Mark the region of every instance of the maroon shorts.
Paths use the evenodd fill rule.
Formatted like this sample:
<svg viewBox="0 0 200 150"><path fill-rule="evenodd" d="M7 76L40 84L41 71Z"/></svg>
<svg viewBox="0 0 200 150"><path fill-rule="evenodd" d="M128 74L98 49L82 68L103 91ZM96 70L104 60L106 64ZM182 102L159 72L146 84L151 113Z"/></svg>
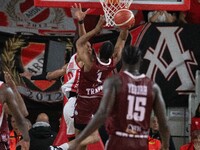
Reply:
<svg viewBox="0 0 200 150"><path fill-rule="evenodd" d="M81 125L84 126L84 125L86 126L91 119L92 117L92 115L94 115L98 109L101 99L100 97L98 98L84 98L78 97L76 101L75 108L74 116L75 128L79 129L80 130L77 126Z"/></svg>
<svg viewBox="0 0 200 150"><path fill-rule="evenodd" d="M132 138L122 137L114 135L111 135L109 138L109 139L106 144L105 149L106 150L148 150L148 139L146 138L140 139L142 138Z"/></svg>

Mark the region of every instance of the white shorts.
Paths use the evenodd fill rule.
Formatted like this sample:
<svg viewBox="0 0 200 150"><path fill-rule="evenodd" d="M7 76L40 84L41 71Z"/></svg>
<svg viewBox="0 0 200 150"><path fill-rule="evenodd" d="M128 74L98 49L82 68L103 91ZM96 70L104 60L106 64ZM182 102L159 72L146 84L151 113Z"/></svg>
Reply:
<svg viewBox="0 0 200 150"><path fill-rule="evenodd" d="M63 109L63 113L65 121L67 126L67 130L66 133L68 137L73 136L75 135L74 120L74 112L76 100L78 98L74 97L70 97L65 105Z"/></svg>

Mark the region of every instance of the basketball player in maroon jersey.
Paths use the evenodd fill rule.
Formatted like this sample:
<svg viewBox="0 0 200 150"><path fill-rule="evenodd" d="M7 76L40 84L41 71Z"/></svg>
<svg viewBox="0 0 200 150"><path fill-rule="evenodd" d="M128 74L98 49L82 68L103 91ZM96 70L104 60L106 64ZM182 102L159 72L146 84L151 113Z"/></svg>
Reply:
<svg viewBox="0 0 200 150"><path fill-rule="evenodd" d="M7 119L6 115L7 115L5 111L4 113L4 104L6 104L8 108L11 113L11 114L15 119L18 127L22 134L23 138L23 139L20 143L22 150L29 150L29 140L30 142L28 131L28 127L25 119L22 114L16 101L15 91L14 93L12 89L12 88L8 86L8 84L3 83L5 82L0 81L0 125L1 137L1 141L2 143L4 139L3 132L1 131L5 131L6 128L8 128ZM3 150L7 150L6 146L0 145L0 149Z"/></svg>
<svg viewBox="0 0 200 150"><path fill-rule="evenodd" d="M85 128L88 123L96 112L99 106L99 104L103 94L102 91L102 86L104 81L111 73L121 58L121 52L125 44L128 34L128 29L121 30L120 34L118 38L115 46L110 42L104 42L99 51L99 57L97 57L92 48L90 43L88 42L90 39L101 31L105 23L103 16L101 16L95 28L86 34L82 36L77 40L76 44L77 52L80 58L84 64L82 68L81 68L79 84L78 91L78 97L76 103L74 117L75 121L76 135ZM98 133L93 133L96 134Z"/></svg>
<svg viewBox="0 0 200 150"><path fill-rule="evenodd" d="M56 77L63 76L65 73L67 79L66 83L61 86L62 91L66 97L67 97L68 101L64 106L63 111L64 118L67 125L67 131L66 133L69 141L70 141L75 138L74 120L73 116L74 112L74 107L76 100L77 94L77 90L79 83L80 69L83 65L83 63L80 59L78 54L76 53L72 55L69 62L61 69L51 72L47 74L47 77L51 79ZM75 3L73 7L72 5L72 14L75 19L77 19L78 23L78 36L82 36L82 35L86 34L85 26L83 21L85 18L89 10L89 9L84 10L86 11L82 11L82 8L80 3L78 4ZM74 43L74 48L76 52L76 49L75 42Z"/></svg>
<svg viewBox="0 0 200 150"><path fill-rule="evenodd" d="M106 80L104 84L103 89L104 94L101 103L97 112L91 121L87 126L74 141L69 144L69 149L71 150L76 148L82 140L92 133L97 129L106 121L106 128L110 136L107 145L106 150L148 150L148 134L150 126L150 116L153 109L155 114L158 118L158 120L160 127L160 132L162 139L162 150L169 150L169 134L170 136L169 128L167 124L165 104L159 86L150 79L145 75L139 73L140 66L141 60L141 52L138 48L131 46L127 46L123 51L122 56L123 66L123 70L119 74L112 77Z"/></svg>

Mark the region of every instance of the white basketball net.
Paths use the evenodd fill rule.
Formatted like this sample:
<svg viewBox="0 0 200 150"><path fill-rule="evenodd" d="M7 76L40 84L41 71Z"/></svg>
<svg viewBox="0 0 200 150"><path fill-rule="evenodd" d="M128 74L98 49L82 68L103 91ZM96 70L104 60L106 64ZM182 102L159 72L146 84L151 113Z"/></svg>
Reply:
<svg viewBox="0 0 200 150"><path fill-rule="evenodd" d="M133 0L104 0L100 0L100 2L102 6L104 13L104 14L106 21L106 26L111 27L109 26L113 26L115 25L114 20L114 16L117 11L121 9L125 9L124 8L128 9L131 4ZM117 1L117 3L115 2Z"/></svg>

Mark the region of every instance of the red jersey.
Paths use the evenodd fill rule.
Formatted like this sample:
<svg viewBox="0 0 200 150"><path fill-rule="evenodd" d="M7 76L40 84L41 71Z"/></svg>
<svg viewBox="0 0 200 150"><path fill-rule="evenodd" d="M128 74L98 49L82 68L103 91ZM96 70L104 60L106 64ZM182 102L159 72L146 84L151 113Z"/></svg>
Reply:
<svg viewBox="0 0 200 150"><path fill-rule="evenodd" d="M103 93L102 92L103 84L106 78L110 75L112 71L115 67L112 59L111 60L110 58L108 63L102 63L98 57L95 57L95 60L92 67L89 72L84 72L84 65L81 69L80 78L79 82L78 95L83 98L87 98L102 97Z"/></svg>
<svg viewBox="0 0 200 150"><path fill-rule="evenodd" d="M122 83L120 89L124 89L118 92L116 96L116 100L112 110L106 122L106 128L109 134L112 135L125 138L125 139L139 139L145 143L145 145L141 146L145 149L149 148L148 147L148 136L150 124L150 118L153 105L153 97L152 92L153 82L147 77L143 74L139 76L134 76L128 72L124 71L120 72L119 77ZM141 148L139 144L135 144L137 145ZM134 144L134 140L132 141Z"/></svg>
<svg viewBox="0 0 200 150"><path fill-rule="evenodd" d="M74 54L71 58L68 64L66 71L67 82L63 85L62 85L61 89L62 87L62 91L65 95L66 93L67 92L71 91L73 92L77 92L77 89L79 84L80 70L81 70L80 67L76 61L77 54Z"/></svg>

